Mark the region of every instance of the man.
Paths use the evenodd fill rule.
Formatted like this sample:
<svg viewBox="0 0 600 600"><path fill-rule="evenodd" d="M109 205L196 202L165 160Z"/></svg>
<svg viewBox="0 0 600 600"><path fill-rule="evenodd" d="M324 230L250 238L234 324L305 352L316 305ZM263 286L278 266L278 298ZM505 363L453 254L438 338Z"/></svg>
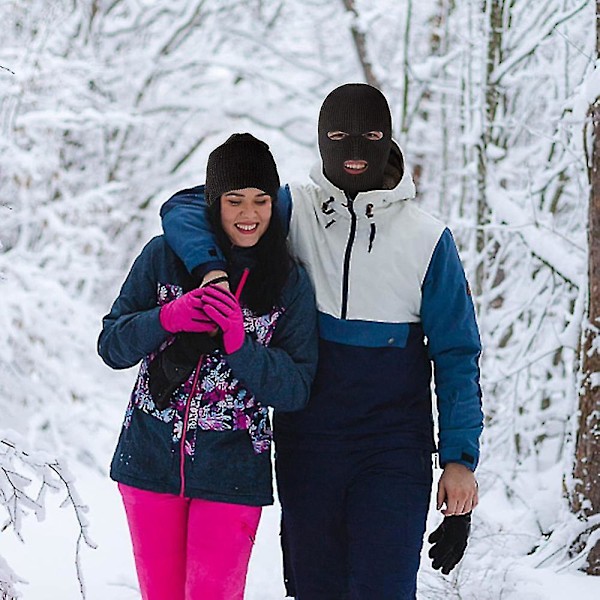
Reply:
<svg viewBox="0 0 600 600"><path fill-rule="evenodd" d="M430 384L433 362L439 418L439 457L443 472L438 485L437 505L446 519L431 537L433 565L447 574L463 555L469 530L470 513L477 503L477 485L473 473L478 461L482 418L478 363L480 341L468 285L450 230L414 205L415 188L398 145L392 139L391 115L386 99L376 88L363 84L346 84L329 93L319 114L318 137L322 162L311 171L311 184L282 188L279 197L280 216L289 226L289 240L293 253L309 272L316 292L320 332L319 365L308 408L295 414L275 414L276 472L282 511L282 532L288 594L300 600L358 599L362 600L415 599L416 579L432 483L431 454L434 449ZM206 279L224 276L222 259L210 234L199 187L178 193L162 208L163 224L168 241L193 273Z"/></svg>

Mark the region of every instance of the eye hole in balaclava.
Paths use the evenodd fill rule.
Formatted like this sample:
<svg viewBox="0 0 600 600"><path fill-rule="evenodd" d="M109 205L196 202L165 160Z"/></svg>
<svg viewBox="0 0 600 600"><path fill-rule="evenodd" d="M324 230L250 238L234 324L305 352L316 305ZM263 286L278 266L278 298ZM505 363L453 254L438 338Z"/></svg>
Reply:
<svg viewBox="0 0 600 600"><path fill-rule="evenodd" d="M391 116L388 104L384 96L378 89L366 84L353 83L340 86L331 92L326 98L321 108L318 127L319 147L323 164L323 172L329 181L352 196L359 192L383 188L384 171L387 164L392 144L391 135Z"/></svg>

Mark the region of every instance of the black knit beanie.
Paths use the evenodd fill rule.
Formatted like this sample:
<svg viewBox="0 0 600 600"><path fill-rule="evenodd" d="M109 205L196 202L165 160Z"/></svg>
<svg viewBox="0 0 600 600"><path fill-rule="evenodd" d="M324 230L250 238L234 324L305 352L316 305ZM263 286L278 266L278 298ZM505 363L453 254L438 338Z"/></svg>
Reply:
<svg viewBox="0 0 600 600"><path fill-rule="evenodd" d="M320 111L318 129L319 147L323 163L323 172L328 179L339 188L351 194L382 188L384 172L388 161L392 144L391 136L392 132L391 114L386 98L376 87L360 83L349 83L334 89L325 99ZM347 171L343 164L349 160L360 160L368 162L367 170L357 175ZM338 130L349 135L345 139L335 141L330 139L327 134ZM383 137L376 141L369 140L363 135L373 131L383 132Z"/></svg>
<svg viewBox="0 0 600 600"><path fill-rule="evenodd" d="M219 199L221 195L232 190L248 188L257 188L270 195L272 202L276 200L280 182L275 162L267 144L248 133L237 133L230 136L226 141L211 152L208 159L205 186L205 199L209 206Z"/></svg>

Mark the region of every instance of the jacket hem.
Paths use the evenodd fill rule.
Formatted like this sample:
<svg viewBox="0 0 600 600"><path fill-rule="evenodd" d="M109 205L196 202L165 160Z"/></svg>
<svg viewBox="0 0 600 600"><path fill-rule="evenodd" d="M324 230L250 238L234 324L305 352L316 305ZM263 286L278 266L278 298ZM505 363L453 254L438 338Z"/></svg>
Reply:
<svg viewBox="0 0 600 600"><path fill-rule="evenodd" d="M187 487L183 497L193 499L201 499L209 501L250 506L265 506L272 505L274 501L273 495L269 495L229 494ZM127 485L136 488L157 493L167 494L179 496L179 485L173 485L159 484L142 479L131 477L116 475L111 472L110 477L113 481Z"/></svg>

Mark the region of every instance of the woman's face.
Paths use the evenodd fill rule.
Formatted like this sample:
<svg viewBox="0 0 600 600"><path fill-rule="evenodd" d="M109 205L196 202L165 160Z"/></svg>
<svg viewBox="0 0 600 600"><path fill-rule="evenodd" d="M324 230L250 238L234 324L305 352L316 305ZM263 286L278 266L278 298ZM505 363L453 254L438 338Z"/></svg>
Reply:
<svg viewBox="0 0 600 600"><path fill-rule="evenodd" d="M245 188L243 189L229 191L221 196L221 221L223 229L233 245L240 247L251 247L257 244L269 225L272 212L272 202L270 196L258 188Z"/></svg>

